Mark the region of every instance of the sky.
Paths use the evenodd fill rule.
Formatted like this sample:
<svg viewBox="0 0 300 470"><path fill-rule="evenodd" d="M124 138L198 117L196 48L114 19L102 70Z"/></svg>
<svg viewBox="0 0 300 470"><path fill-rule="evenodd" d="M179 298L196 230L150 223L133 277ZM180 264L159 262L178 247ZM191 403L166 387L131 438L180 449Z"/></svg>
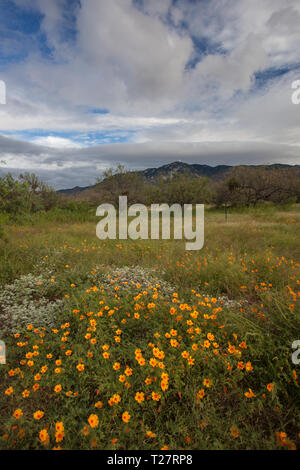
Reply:
<svg viewBox="0 0 300 470"><path fill-rule="evenodd" d="M56 189L92 185L105 169L121 163L128 169L141 169L158 166L175 161L219 165L284 163L300 164L300 106L292 103L292 83L300 78L300 2L294 0L25 0L0 0L0 79L6 86L6 104L0 103L0 174L34 172Z"/></svg>

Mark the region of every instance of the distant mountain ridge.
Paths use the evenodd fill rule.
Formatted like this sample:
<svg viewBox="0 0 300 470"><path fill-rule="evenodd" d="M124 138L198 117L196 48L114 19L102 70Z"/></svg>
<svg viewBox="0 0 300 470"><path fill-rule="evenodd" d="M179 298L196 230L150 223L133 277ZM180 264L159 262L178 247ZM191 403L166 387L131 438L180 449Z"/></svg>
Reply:
<svg viewBox="0 0 300 470"><path fill-rule="evenodd" d="M181 174L189 173L195 176L200 176L209 178L214 180L219 179L225 176L225 174L235 167L239 167L243 166L255 168L259 168L266 167L270 169L300 168L300 165L279 164L281 163L266 165L235 165L237 166L223 165L211 166L204 164L190 164L179 161L177 161L157 167L151 168L134 172L140 174L149 182L153 182L161 178L164 179L168 179ZM75 195L89 189L93 189L96 185L90 185L92 186L81 187L77 186L70 189L62 189L57 191L58 193L68 195Z"/></svg>
<svg viewBox="0 0 300 470"><path fill-rule="evenodd" d="M150 180L157 179L161 177L166 178L171 178L174 176L188 172L196 176L205 176L213 179L217 177L218 175L222 175L226 172L230 170L233 166L224 165L220 165L213 167L208 165L202 164L190 164L179 161L177 161L162 166L157 168L151 168L138 172L141 174L147 179Z"/></svg>

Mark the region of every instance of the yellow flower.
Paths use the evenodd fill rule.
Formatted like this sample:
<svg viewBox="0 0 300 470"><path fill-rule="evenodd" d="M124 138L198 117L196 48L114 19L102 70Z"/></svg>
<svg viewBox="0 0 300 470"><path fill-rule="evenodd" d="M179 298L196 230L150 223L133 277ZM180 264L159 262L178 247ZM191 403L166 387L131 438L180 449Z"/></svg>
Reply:
<svg viewBox="0 0 300 470"><path fill-rule="evenodd" d="M249 387L249 392L245 392L245 394L244 394L247 398L251 398L257 396L252 392L254 391L250 388Z"/></svg>
<svg viewBox="0 0 300 470"><path fill-rule="evenodd" d="M133 371L132 370L131 368L127 367L126 366L125 373L126 376L131 376Z"/></svg>
<svg viewBox="0 0 300 470"><path fill-rule="evenodd" d="M81 363L76 366L76 367L78 370L79 371L83 371L84 369L84 364Z"/></svg>
<svg viewBox="0 0 300 470"><path fill-rule="evenodd" d="M152 367L155 367L158 363L158 361L154 358L150 358L149 363Z"/></svg>
<svg viewBox="0 0 300 470"><path fill-rule="evenodd" d="M208 389L210 387L211 383L209 379L204 379L203 381L204 387L205 385Z"/></svg>
<svg viewBox="0 0 300 470"><path fill-rule="evenodd" d="M152 400L157 401L159 401L161 397L161 395L155 392L152 392Z"/></svg>
<svg viewBox="0 0 300 470"><path fill-rule="evenodd" d="M161 389L164 391L168 389L168 382L164 380L162 380L161 383Z"/></svg>
<svg viewBox="0 0 300 470"><path fill-rule="evenodd" d="M90 427L94 428L98 426L99 422L98 416L95 414L91 414L88 419L88 420Z"/></svg>
<svg viewBox="0 0 300 470"><path fill-rule="evenodd" d="M39 420L44 416L44 412L39 410L37 411L33 414L34 419Z"/></svg>
<svg viewBox="0 0 300 470"><path fill-rule="evenodd" d="M239 432L236 426L232 426L230 429L231 434L234 438L238 438L239 434Z"/></svg>
<svg viewBox="0 0 300 470"><path fill-rule="evenodd" d="M62 386L59 384L55 386L54 389L55 392L58 393L62 390Z"/></svg>
<svg viewBox="0 0 300 470"><path fill-rule="evenodd" d="M117 404L121 401L121 399L120 395L116 394L114 394L112 398L114 403Z"/></svg>
<svg viewBox="0 0 300 470"><path fill-rule="evenodd" d="M128 423L130 421L131 415L126 411L122 414L122 418L123 422Z"/></svg>
<svg viewBox="0 0 300 470"><path fill-rule="evenodd" d="M195 360L196 359L192 358L192 356L189 356L188 360L188 364L190 365L194 365Z"/></svg>
<svg viewBox="0 0 300 470"><path fill-rule="evenodd" d="M16 418L14 419L19 419L23 414L22 410L20 409L16 409L13 414L13 416Z"/></svg>
<svg viewBox="0 0 300 470"><path fill-rule="evenodd" d="M46 429L44 429L40 431L39 435L40 439L44 445L47 445L49 442L49 437L48 433Z"/></svg>
<svg viewBox="0 0 300 470"><path fill-rule="evenodd" d="M196 398L197 402L205 396L205 392L204 389L202 389L198 391L197 396Z"/></svg>
<svg viewBox="0 0 300 470"><path fill-rule="evenodd" d="M57 422L55 426L56 430L56 432L62 432L64 431L64 427L63 422Z"/></svg>
<svg viewBox="0 0 300 470"><path fill-rule="evenodd" d="M63 430L61 431L57 431L55 434L56 443L61 442L63 439L65 434Z"/></svg>
<svg viewBox="0 0 300 470"><path fill-rule="evenodd" d="M144 400L144 393L142 392L137 392L135 396L135 400L139 403L143 402Z"/></svg>

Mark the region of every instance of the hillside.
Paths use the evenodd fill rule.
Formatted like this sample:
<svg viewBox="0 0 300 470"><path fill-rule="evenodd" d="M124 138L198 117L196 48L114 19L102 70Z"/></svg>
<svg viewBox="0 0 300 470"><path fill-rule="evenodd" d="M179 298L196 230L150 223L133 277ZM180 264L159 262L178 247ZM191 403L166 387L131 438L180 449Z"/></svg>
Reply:
<svg viewBox="0 0 300 470"><path fill-rule="evenodd" d="M150 183L160 179L169 179L179 174L189 173L195 176L207 177L213 180L221 179L228 172L233 168L233 166L227 165L210 166L205 164L190 164L179 161L177 161L155 168L150 168L135 172L141 175ZM93 189L96 185L90 185L92 186L81 187L77 186L70 189L61 189L56 192L66 195L76 195L84 191ZM247 165L247 167L258 168L265 167L269 169L273 169L300 168L300 165L276 164L269 165ZM237 164L236 168L242 166Z"/></svg>

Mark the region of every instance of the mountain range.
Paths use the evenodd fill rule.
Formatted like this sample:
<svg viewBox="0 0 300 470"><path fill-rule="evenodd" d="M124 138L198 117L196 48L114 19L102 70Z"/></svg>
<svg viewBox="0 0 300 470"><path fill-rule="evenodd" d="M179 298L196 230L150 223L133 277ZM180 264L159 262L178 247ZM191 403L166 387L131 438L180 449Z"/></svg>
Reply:
<svg viewBox="0 0 300 470"><path fill-rule="evenodd" d="M177 161L155 168L150 168L134 172L141 175L150 183L161 178L164 179L168 179L180 174L189 173L195 176L207 177L214 180L221 179L234 167L229 165L223 165L211 166L204 164L190 164L179 161ZM96 185L92 185L83 187L77 186L70 189L62 189L57 191L58 193L66 195L77 195L77 194L87 190L93 189ZM243 165L244 166L256 168L266 167L269 169L283 169L295 167L300 168L300 165L295 165L281 164L264 165ZM242 165L238 165L237 167Z"/></svg>

